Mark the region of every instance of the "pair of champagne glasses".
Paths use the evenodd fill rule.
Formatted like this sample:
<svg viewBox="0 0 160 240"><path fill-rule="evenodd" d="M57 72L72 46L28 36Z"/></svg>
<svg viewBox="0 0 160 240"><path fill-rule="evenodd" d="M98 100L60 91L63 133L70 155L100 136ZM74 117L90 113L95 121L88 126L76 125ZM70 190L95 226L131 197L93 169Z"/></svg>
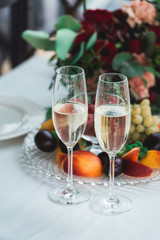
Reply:
<svg viewBox="0 0 160 240"><path fill-rule="evenodd" d="M132 208L132 202L127 198L114 193L114 166L115 156L124 145L128 136L130 124L130 101L127 77L125 75L116 73L105 73L99 77L99 80L97 88L95 106L95 117L94 121L95 125L95 130L98 141L103 150L109 155L110 163L110 171L109 178L110 184L108 193L104 196L98 196L91 199L90 204L90 208L94 211L100 214L109 215L120 213L127 211ZM85 129L88 116L88 100L84 69L76 66L64 66L56 69L56 79L53 92L52 113L53 121L57 135L66 146L68 150L68 180L65 187L59 187L51 191L49 194L49 199L58 204L65 205L76 205L88 201L90 198L90 192L83 186L76 186L73 183L73 148L80 139Z"/></svg>

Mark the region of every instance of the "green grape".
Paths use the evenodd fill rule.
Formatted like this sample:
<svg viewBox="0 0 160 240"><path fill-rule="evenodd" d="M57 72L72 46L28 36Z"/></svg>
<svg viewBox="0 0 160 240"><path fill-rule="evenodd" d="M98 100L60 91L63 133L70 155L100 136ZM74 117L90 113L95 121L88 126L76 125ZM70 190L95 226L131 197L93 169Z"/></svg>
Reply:
<svg viewBox="0 0 160 240"><path fill-rule="evenodd" d="M139 140L140 138L140 133L136 132L135 131L132 135L132 139L134 143L135 142Z"/></svg>
<svg viewBox="0 0 160 240"><path fill-rule="evenodd" d="M143 123L145 127L149 127L152 126L153 122L152 117L148 117L144 118L144 119Z"/></svg>
<svg viewBox="0 0 160 240"><path fill-rule="evenodd" d="M143 106L141 109L141 115L143 118L148 117L152 116L151 115L151 108L148 106Z"/></svg>
<svg viewBox="0 0 160 240"><path fill-rule="evenodd" d="M140 105L141 107L144 106L149 106L150 105L150 101L147 99L145 99L141 101Z"/></svg>
<svg viewBox="0 0 160 240"><path fill-rule="evenodd" d="M129 133L132 134L135 130L135 125L131 124L130 126L130 130Z"/></svg>
<svg viewBox="0 0 160 240"><path fill-rule="evenodd" d="M147 136L156 132L156 130L154 126L152 126L147 128L146 128L145 132Z"/></svg>
<svg viewBox="0 0 160 240"><path fill-rule="evenodd" d="M131 112L132 115L139 115L141 113L141 109L138 105L134 105Z"/></svg>
<svg viewBox="0 0 160 240"><path fill-rule="evenodd" d="M159 123L159 117L157 115L153 115L155 116L152 116L153 123L154 125L158 125Z"/></svg>
<svg viewBox="0 0 160 240"><path fill-rule="evenodd" d="M133 115L132 118L132 123L137 124L141 124L143 120L143 119L141 115Z"/></svg>
<svg viewBox="0 0 160 240"><path fill-rule="evenodd" d="M145 131L145 127L141 124L139 124L139 126L138 124L136 128L137 132L141 133Z"/></svg>
<svg viewBox="0 0 160 240"><path fill-rule="evenodd" d="M140 141L143 143L147 136L146 134L142 133L140 137Z"/></svg>
<svg viewBox="0 0 160 240"><path fill-rule="evenodd" d="M153 127L154 127L156 132L159 132L159 127L157 125L153 125Z"/></svg>

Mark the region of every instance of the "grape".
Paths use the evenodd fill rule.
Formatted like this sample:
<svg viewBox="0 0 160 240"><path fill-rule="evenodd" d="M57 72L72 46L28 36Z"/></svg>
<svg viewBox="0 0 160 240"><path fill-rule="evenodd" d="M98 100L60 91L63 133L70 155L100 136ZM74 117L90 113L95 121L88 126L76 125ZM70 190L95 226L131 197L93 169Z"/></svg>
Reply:
<svg viewBox="0 0 160 240"><path fill-rule="evenodd" d="M148 117L152 116L151 115L151 108L148 106L143 106L141 109L141 114L143 118Z"/></svg>
<svg viewBox="0 0 160 240"><path fill-rule="evenodd" d="M149 127L152 126L153 122L152 117L148 117L144 118L144 119L143 123L145 127Z"/></svg>
<svg viewBox="0 0 160 240"><path fill-rule="evenodd" d="M156 130L154 126L151 126L145 129L147 130L145 132L147 136L156 132Z"/></svg>
<svg viewBox="0 0 160 240"><path fill-rule="evenodd" d="M159 123L159 117L157 115L153 115L155 116L152 116L153 124L158 125Z"/></svg>
<svg viewBox="0 0 160 240"><path fill-rule="evenodd" d="M136 132L135 131L132 135L132 140L135 142L139 140L140 138L140 133Z"/></svg>
<svg viewBox="0 0 160 240"><path fill-rule="evenodd" d="M135 130L135 125L131 124L130 127L130 134L132 134Z"/></svg>
<svg viewBox="0 0 160 240"><path fill-rule="evenodd" d="M139 115L141 113L141 109L138 105L134 105L136 106L133 106L131 113L133 115Z"/></svg>
<svg viewBox="0 0 160 240"><path fill-rule="evenodd" d="M141 124L143 120L142 116L140 115L134 115L132 118L132 123L137 124Z"/></svg>
<svg viewBox="0 0 160 240"><path fill-rule="evenodd" d="M159 132L159 127L157 125L153 125L154 129L155 127L156 132Z"/></svg>
<svg viewBox="0 0 160 240"><path fill-rule="evenodd" d="M150 101L147 99L145 99L141 101L140 105L141 107L144 106L149 106L150 105Z"/></svg>
<svg viewBox="0 0 160 240"><path fill-rule="evenodd" d="M159 117L155 115L156 116L152 116L150 104L150 102L148 99L144 99L140 104L135 104L132 106L131 115L131 122L129 139L134 142L139 141L143 142L146 138L149 135L156 132L159 132L158 124L160 123Z"/></svg>
<svg viewBox="0 0 160 240"><path fill-rule="evenodd" d="M139 124L136 128L137 132L141 133L145 131L145 127L141 124Z"/></svg>
<svg viewBox="0 0 160 240"><path fill-rule="evenodd" d="M146 138L147 137L146 134L142 133L144 134L141 134L140 139L141 143L142 141L143 143Z"/></svg>

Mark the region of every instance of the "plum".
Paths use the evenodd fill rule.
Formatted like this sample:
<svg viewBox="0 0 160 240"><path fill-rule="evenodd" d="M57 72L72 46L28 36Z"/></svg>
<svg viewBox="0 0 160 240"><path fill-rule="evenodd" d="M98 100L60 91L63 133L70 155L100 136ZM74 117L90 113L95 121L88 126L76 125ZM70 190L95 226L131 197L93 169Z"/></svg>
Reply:
<svg viewBox="0 0 160 240"><path fill-rule="evenodd" d="M98 155L98 156L101 160L104 167L104 171L105 175L109 176L109 157L107 153L105 152L103 152ZM123 160L117 156L116 155L114 166L114 173L115 177L119 175L123 172Z"/></svg>
<svg viewBox="0 0 160 240"><path fill-rule="evenodd" d="M50 152L55 150L57 146L57 140L53 134L49 131L45 129L40 129L42 130L39 130L35 136L35 138L34 138L36 146L41 150L45 152Z"/></svg>
<svg viewBox="0 0 160 240"><path fill-rule="evenodd" d="M66 145L59 139L59 146L61 150L63 153L67 153L68 152L67 149ZM80 150L80 147L78 142L75 146L74 145L73 151L78 150Z"/></svg>
<svg viewBox="0 0 160 240"><path fill-rule="evenodd" d="M106 152L102 152L98 154L99 159L100 158L103 165L104 167L105 163L106 165L107 163L109 168L109 157L107 153Z"/></svg>
<svg viewBox="0 0 160 240"><path fill-rule="evenodd" d="M157 133L150 134L145 140L143 144L144 146L148 148L148 150L159 150L160 152L160 132L155 132Z"/></svg>

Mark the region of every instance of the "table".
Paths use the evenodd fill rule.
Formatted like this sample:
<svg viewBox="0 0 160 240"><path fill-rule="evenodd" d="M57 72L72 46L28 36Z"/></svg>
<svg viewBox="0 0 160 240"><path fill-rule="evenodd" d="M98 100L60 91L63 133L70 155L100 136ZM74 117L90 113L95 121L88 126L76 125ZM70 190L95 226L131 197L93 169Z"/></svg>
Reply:
<svg viewBox="0 0 160 240"><path fill-rule="evenodd" d="M146 184L140 184L133 186L125 186L118 188L122 193L133 200L134 206L130 212L115 216L102 216L90 211L88 203L77 206L59 206L51 202L48 198L48 193L58 182L48 184L44 181L33 177L25 172L20 163L22 145L25 136L0 142L0 240L67 240L89 240L106 239L115 240L119 239L128 240L142 240L159 239L160 231L160 182L153 182ZM34 101L40 105L46 107L51 105L51 99L52 91L48 91L49 84L53 75L53 68L48 66L47 59L38 57L32 57L6 75L0 78L0 93L15 94L25 97ZM93 196L106 191L105 187L88 187Z"/></svg>

